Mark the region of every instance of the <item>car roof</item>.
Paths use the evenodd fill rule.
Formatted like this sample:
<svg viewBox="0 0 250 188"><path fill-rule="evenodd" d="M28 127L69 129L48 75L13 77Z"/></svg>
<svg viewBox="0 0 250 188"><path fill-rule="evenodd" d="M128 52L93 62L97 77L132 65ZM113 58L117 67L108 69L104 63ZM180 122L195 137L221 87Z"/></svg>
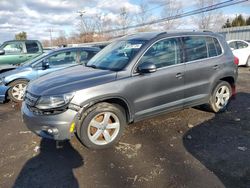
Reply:
<svg viewBox="0 0 250 188"><path fill-rule="evenodd" d="M48 53L55 52L65 51L76 50L82 50L93 51L97 52L100 51L100 48L94 47L65 47L63 48L59 48L53 49Z"/></svg>
<svg viewBox="0 0 250 188"><path fill-rule="evenodd" d="M127 35L118 39L119 40L150 40L157 37L164 36L162 37L173 36L192 35L211 35L215 36L219 35L211 31L204 30L200 31L192 30L166 30L168 31L154 32L140 32L135 34Z"/></svg>
<svg viewBox="0 0 250 188"><path fill-rule="evenodd" d="M9 42L37 42L41 43L37 40L7 40L9 41L4 41L4 43Z"/></svg>

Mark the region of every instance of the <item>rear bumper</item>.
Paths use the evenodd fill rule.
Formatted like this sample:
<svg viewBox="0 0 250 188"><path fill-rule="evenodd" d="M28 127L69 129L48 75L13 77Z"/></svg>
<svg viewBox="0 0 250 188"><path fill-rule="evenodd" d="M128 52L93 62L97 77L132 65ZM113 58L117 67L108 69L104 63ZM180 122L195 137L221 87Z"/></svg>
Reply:
<svg viewBox="0 0 250 188"><path fill-rule="evenodd" d="M0 85L0 103L3 103L5 101L8 89L9 89L9 87L4 85Z"/></svg>

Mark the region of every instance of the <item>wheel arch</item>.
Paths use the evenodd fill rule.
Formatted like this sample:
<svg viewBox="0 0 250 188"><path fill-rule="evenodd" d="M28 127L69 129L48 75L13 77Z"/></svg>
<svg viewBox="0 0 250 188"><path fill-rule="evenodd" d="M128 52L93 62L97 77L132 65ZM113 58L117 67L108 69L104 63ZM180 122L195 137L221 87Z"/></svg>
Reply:
<svg viewBox="0 0 250 188"><path fill-rule="evenodd" d="M219 80L224 81L228 82L231 86L233 86L235 85L235 79L231 76L227 76L229 77L224 77Z"/></svg>
<svg viewBox="0 0 250 188"><path fill-rule="evenodd" d="M15 79L14 79L10 81L9 81L5 84L8 86L12 83L16 81L21 80L25 81L30 82L30 80L26 78L17 78Z"/></svg>
<svg viewBox="0 0 250 188"><path fill-rule="evenodd" d="M86 105L86 109L82 110L84 111L91 107L92 106L98 103L104 102L112 104L118 105L123 108L126 114L126 119L127 123L129 123L133 122L133 118L132 114L131 110L132 111L130 106L126 100L127 99L125 99L121 97L104 97L106 98L96 99L95 99L90 102Z"/></svg>
<svg viewBox="0 0 250 188"><path fill-rule="evenodd" d="M229 83L231 87L232 91L232 96L234 97L236 94L236 90L235 81L234 77L230 76L226 77L220 79L221 81L225 81Z"/></svg>

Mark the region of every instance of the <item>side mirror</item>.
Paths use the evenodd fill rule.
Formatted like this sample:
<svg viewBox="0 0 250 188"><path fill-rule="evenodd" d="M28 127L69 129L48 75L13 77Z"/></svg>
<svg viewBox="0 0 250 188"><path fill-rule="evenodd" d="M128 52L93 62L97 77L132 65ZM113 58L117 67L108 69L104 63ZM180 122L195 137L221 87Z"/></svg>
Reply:
<svg viewBox="0 0 250 188"><path fill-rule="evenodd" d="M5 51L4 50L0 50L0 55L4 55L5 53Z"/></svg>
<svg viewBox="0 0 250 188"><path fill-rule="evenodd" d="M49 62L45 60L45 61L42 62L42 69L45 70L49 68L50 67Z"/></svg>
<svg viewBox="0 0 250 188"><path fill-rule="evenodd" d="M143 74L146 73L151 73L155 72L157 68L156 67L154 63L149 62L145 62L139 65L137 71L138 69L138 72Z"/></svg>

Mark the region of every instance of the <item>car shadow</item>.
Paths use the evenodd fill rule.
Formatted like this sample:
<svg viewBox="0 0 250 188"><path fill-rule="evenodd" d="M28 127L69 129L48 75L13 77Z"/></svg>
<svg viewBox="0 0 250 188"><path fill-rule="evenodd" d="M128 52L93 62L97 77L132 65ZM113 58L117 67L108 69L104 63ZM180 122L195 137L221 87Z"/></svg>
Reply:
<svg viewBox="0 0 250 188"><path fill-rule="evenodd" d="M24 166L18 176L14 184L13 188L26 187L65 187L78 188L79 186L78 182L73 173L73 169L81 166L84 164L83 159L79 153L75 150L69 142L63 142L61 148L55 147L57 146L55 141L44 139L42 139L40 145L40 153L36 156L29 160Z"/></svg>
<svg viewBox="0 0 250 188"><path fill-rule="evenodd" d="M216 114L214 118L192 128L183 136L183 144L187 151L197 159L216 176L221 180L225 187L246 187L250 187L250 93L239 93L234 101L232 100L226 112L218 114Z"/></svg>

